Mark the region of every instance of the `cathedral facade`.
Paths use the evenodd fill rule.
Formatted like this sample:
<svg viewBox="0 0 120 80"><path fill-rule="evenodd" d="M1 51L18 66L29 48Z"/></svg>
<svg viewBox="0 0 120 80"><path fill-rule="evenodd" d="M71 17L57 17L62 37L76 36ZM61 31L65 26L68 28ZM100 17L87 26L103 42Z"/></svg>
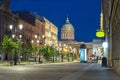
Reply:
<svg viewBox="0 0 120 80"><path fill-rule="evenodd" d="M80 46L83 44L85 44L87 48L86 47L87 51L87 57L91 56L92 54L92 45L91 47L92 43L79 42L75 40L75 31L73 26L70 22L68 18L67 17L65 24L64 23L61 29L61 39L58 44L59 44L60 52L61 53L63 53L60 55L64 55L64 57L68 56L68 58L69 58L68 54L69 56L71 52L72 54L73 61L75 59L79 60L80 56Z"/></svg>
<svg viewBox="0 0 120 80"><path fill-rule="evenodd" d="M61 56L64 56L64 58L68 58L68 60L70 60L70 56L72 52L72 60L74 60L75 56L77 59L76 55L77 57L79 53L79 46L78 42L75 41L75 38L74 33L75 33L73 25L71 24L68 18L66 18L66 21L63 25L61 29L61 39L58 43L59 49L59 53L60 51Z"/></svg>

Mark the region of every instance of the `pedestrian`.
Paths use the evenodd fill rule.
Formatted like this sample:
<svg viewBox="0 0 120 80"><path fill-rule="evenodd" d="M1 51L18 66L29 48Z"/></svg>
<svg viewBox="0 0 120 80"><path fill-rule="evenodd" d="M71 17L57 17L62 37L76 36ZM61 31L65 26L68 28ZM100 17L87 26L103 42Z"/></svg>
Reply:
<svg viewBox="0 0 120 80"><path fill-rule="evenodd" d="M102 59L102 67L107 67L107 59L108 58L104 57Z"/></svg>

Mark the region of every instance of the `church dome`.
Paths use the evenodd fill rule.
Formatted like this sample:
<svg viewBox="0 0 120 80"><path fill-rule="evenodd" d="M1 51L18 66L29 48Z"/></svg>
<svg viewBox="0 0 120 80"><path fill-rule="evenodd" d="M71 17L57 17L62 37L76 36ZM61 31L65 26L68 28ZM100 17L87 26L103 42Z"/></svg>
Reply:
<svg viewBox="0 0 120 80"><path fill-rule="evenodd" d="M68 17L66 21L66 22L62 27L62 29L68 29L66 30L70 29L74 29L72 24L70 23Z"/></svg>
<svg viewBox="0 0 120 80"><path fill-rule="evenodd" d="M61 32L61 40L64 41L73 41L74 39L74 28L72 24L70 23L68 18L67 17L66 22L62 27Z"/></svg>

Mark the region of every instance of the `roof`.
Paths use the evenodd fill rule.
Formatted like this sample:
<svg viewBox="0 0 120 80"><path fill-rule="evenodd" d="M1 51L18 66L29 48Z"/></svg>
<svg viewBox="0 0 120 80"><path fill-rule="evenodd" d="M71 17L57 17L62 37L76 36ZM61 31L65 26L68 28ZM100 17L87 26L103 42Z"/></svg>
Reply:
<svg viewBox="0 0 120 80"><path fill-rule="evenodd" d="M23 20L33 25L35 25L35 20L36 18L40 20L41 22L45 22L44 21L43 17L38 15L37 13L31 12L24 10L19 11L13 12L16 14Z"/></svg>
<svg viewBox="0 0 120 80"><path fill-rule="evenodd" d="M62 27L62 29L74 29L72 24L70 23L68 18L67 17L66 22Z"/></svg>

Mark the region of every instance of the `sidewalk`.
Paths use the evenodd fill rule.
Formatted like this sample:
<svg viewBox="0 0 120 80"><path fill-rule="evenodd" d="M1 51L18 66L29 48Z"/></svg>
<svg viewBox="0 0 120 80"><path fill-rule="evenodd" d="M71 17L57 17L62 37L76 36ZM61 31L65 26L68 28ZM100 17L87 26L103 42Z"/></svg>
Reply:
<svg viewBox="0 0 120 80"><path fill-rule="evenodd" d="M35 62L30 62L26 61L22 61L19 63L18 61L17 65L29 65L32 64L30 65L34 64L38 64ZM15 64L13 63L14 64L10 64L10 61L0 61L0 66L11 66Z"/></svg>
<svg viewBox="0 0 120 80"><path fill-rule="evenodd" d="M19 66L29 65L42 64L54 64L67 63L78 62L80 61L75 60L73 61L68 61L70 62L66 61L62 62L61 61L53 62L48 61L50 62L37 63L39 62L34 62L22 61L19 63L18 61L17 66L18 66L21 65ZM17 65L11 64L13 65L10 65L10 61L0 61L0 66L15 66Z"/></svg>

